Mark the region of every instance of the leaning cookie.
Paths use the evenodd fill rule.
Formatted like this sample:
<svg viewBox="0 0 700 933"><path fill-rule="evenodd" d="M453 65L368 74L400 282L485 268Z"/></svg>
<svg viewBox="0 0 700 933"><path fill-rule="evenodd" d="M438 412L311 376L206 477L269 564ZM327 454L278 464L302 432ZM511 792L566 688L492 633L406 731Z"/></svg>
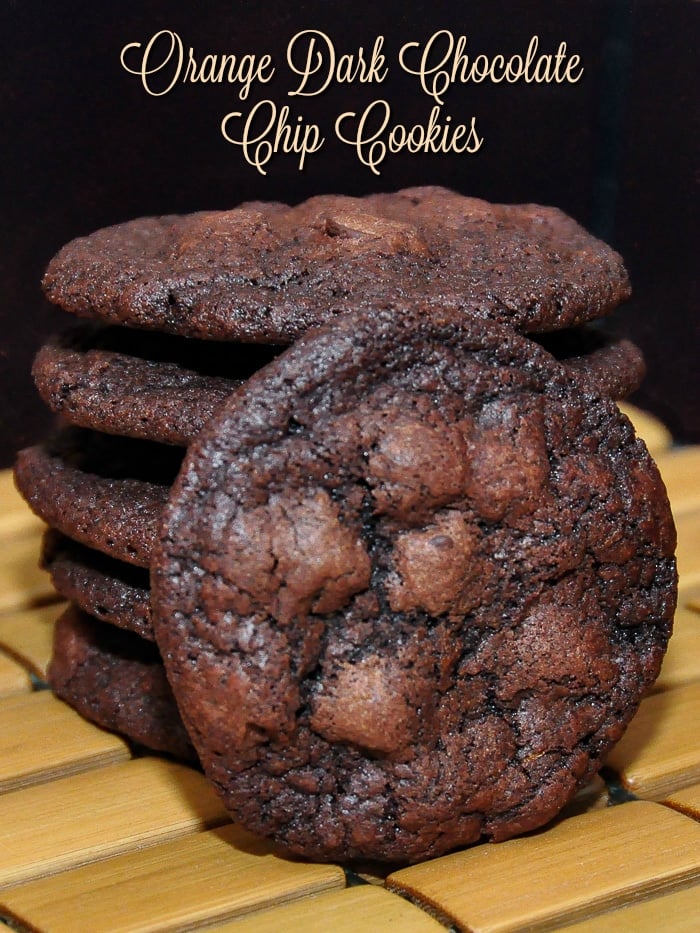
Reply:
<svg viewBox="0 0 700 933"><path fill-rule="evenodd" d="M184 728L166 678L162 662L155 646L133 634L99 622L71 606L58 620L55 627L53 656L48 671L48 681L54 692L88 719L103 727L120 733L135 742L155 751L163 752L188 761L196 761L196 756Z"/></svg>
<svg viewBox="0 0 700 933"><path fill-rule="evenodd" d="M236 820L294 853L317 859L418 861L485 837L498 840L538 827L551 818L602 763L658 672L671 627L675 598L674 528L663 484L642 443L612 402L584 393L547 352L507 329L479 321L386 308L350 315L303 338L238 389L190 448L169 498L152 566L153 626L182 715L205 770Z"/></svg>
<svg viewBox="0 0 700 933"><path fill-rule="evenodd" d="M43 281L47 297L67 311L87 318L205 339L287 344L313 326L346 312L374 306L392 296L407 304L429 304L438 309L506 323L521 331L555 330L604 316L630 295L627 275L619 255L556 208L533 205L494 205L435 186L357 198L332 195L315 197L294 207L276 203L250 202L229 211L141 219L101 230L67 244L50 263Z"/></svg>

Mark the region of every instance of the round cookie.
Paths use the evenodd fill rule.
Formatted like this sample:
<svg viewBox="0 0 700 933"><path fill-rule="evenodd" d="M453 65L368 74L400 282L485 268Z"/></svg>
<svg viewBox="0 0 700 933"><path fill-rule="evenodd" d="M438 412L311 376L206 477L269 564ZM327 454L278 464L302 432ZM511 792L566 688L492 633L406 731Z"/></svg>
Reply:
<svg viewBox="0 0 700 933"><path fill-rule="evenodd" d="M129 630L150 641L154 641L151 619L149 574L147 570L116 560L66 537L50 529L43 538L41 565L50 575L52 583L59 594L96 619Z"/></svg>
<svg viewBox="0 0 700 933"><path fill-rule="evenodd" d="M31 507L47 524L73 539L120 560L143 567L149 566L151 551L161 512L182 457L181 451L160 445L69 429L57 436L52 442L20 451L15 464L15 479L19 490Z"/></svg>
<svg viewBox="0 0 700 933"><path fill-rule="evenodd" d="M438 309L507 323L521 331L553 330L604 316L629 295L628 278L619 255L557 209L532 205L494 205L435 186L357 198L332 195L315 197L294 207L276 203L249 202L229 211L141 219L104 229L67 244L50 263L42 283L48 298L71 313L108 322L207 339L287 344L311 327L348 311L376 306L391 297L405 303L430 304Z"/></svg>
<svg viewBox="0 0 700 933"><path fill-rule="evenodd" d="M107 729L119 732L131 740L148 748L193 762L197 759L181 720L156 647L133 634L96 621L73 607L69 607L58 620L55 627L53 656L48 671L48 681L55 693L89 720Z"/></svg>
<svg viewBox="0 0 700 933"><path fill-rule="evenodd" d="M98 332L94 347L89 338L69 338L49 343L40 350L34 362L33 374L39 393L50 408L72 424L117 435L141 438L168 444L187 446L226 398L241 385L243 380L203 372L167 358L155 359L144 358L142 349L131 340L126 352L102 348L127 341L107 340ZM642 354L630 341L610 338L597 331L579 329L532 336L575 374L584 388L615 399L623 399L639 386L645 371ZM220 369L230 373L243 368L241 357L250 354L251 346L228 345L228 360L219 362ZM253 348L258 351L254 361L261 365L274 357L261 358L260 348ZM169 337L167 341L184 356L176 338ZM198 342L179 339L192 347Z"/></svg>
<svg viewBox="0 0 700 933"><path fill-rule="evenodd" d="M657 674L671 626L675 597L674 529L665 490L644 447L613 403L581 392L547 352L503 327L387 307L347 317L304 337L233 395L190 448L170 496L151 571L154 630L185 722L205 770L236 820L294 853L315 859L413 861L430 858L483 837L499 840L534 828L549 820L599 767Z"/></svg>
<svg viewBox="0 0 700 933"><path fill-rule="evenodd" d="M41 348L34 362L32 372L41 397L50 408L72 424L104 432L176 445L186 446L225 398L241 384L242 380L275 356L277 348L199 342L170 336L131 331L125 327L71 331Z"/></svg>

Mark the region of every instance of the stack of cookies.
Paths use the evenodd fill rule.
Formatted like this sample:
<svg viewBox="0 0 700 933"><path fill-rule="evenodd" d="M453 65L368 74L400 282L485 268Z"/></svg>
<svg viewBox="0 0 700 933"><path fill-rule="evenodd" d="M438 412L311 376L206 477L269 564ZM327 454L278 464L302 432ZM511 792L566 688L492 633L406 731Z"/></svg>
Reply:
<svg viewBox="0 0 700 933"><path fill-rule="evenodd" d="M200 762L235 819L293 853L319 859L417 861L485 837L500 840L543 824L596 772L657 674L670 631L675 601L674 530L663 485L645 449L612 401L636 389L644 370L637 348L584 325L611 312L630 292L619 256L553 208L489 205L435 187L364 198L316 197L298 206L251 203L230 211L134 221L70 243L52 260L43 283L49 299L90 323L41 349L33 370L40 394L65 423L49 443L20 453L15 473L21 492L49 525L43 556L57 589L74 604L58 622L50 680L55 691L89 718L153 749Z"/></svg>

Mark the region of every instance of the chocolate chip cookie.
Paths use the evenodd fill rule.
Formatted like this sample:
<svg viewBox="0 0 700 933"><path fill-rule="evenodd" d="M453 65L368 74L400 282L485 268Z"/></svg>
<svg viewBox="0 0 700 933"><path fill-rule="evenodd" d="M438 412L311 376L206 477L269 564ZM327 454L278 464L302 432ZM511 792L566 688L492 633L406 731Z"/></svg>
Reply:
<svg viewBox="0 0 700 933"><path fill-rule="evenodd" d="M48 524L70 538L120 560L143 567L149 567L151 550L160 514L182 458L181 450L147 442L108 437L94 432L70 429L62 432L48 443L20 451L15 466L15 478L18 488L34 511Z"/></svg>
<svg viewBox="0 0 700 933"><path fill-rule="evenodd" d="M53 584L59 594L96 619L129 630L150 641L154 640L151 618L149 574L147 570L115 559L70 539L52 529L44 535L41 564L49 573Z"/></svg>
<svg viewBox="0 0 700 933"><path fill-rule="evenodd" d="M360 198L331 195L315 197L294 207L278 203L250 202L228 211L140 219L105 229L68 243L51 262L43 279L46 296L66 310L83 317L198 338L286 344L315 325L352 310L396 300L405 305L428 303L437 309L507 323L521 331L554 330L606 315L629 295L629 280L619 255L557 209L535 205L495 205L437 187L425 187Z"/></svg>
<svg viewBox="0 0 700 933"><path fill-rule="evenodd" d="M100 332L52 341L39 350L32 371L39 392L48 406L72 424L114 434L187 447L224 400L245 381L232 375L246 369L245 377L273 358L280 349L229 344L224 355L220 344L211 345L218 351L202 360L202 342L166 337L163 342L173 355L168 359L160 346L157 359L146 357L147 347L142 347L132 331L125 340L118 328L110 328L107 336ZM581 380L587 389L615 399L624 399L640 385L645 371L642 354L630 341L610 338L599 332L580 328L533 336Z"/></svg>
<svg viewBox="0 0 700 933"><path fill-rule="evenodd" d="M53 656L48 672L48 679L53 691L88 719L105 728L119 732L135 742L153 750L167 753L185 760L196 762L196 756L183 726L156 647L133 634L101 623L70 606L56 623Z"/></svg>
<svg viewBox="0 0 700 933"><path fill-rule="evenodd" d="M149 334L115 327L72 331L42 347L34 362L32 373L40 395L51 409L72 424L113 434L184 446L197 434L223 400L251 374L275 356L279 348L194 341L161 334Z"/></svg>
<svg viewBox="0 0 700 933"><path fill-rule="evenodd" d="M207 773L235 819L295 854L317 859L415 861L482 839L504 839L546 823L600 766L659 670L675 606L674 528L663 484L646 450L612 402L586 394L549 354L509 329L471 318L388 306L348 315L302 338L233 395L191 446L171 492L152 566L153 626L186 726Z"/></svg>

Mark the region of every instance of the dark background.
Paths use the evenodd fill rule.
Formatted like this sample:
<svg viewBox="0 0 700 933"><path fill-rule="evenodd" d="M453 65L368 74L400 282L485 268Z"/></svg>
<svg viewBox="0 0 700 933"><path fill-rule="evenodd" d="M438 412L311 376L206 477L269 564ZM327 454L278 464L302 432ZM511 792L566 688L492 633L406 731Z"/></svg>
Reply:
<svg viewBox="0 0 700 933"><path fill-rule="evenodd" d="M560 206L623 253L633 281L634 297L611 321L614 328L638 341L648 357L649 377L635 401L660 415L679 440L700 440L698 405L698 186L700 179L698 52L700 4L692 0L607 0L543 2L335 2L126 2L109 4L4 0L0 14L0 99L3 132L0 183L4 216L0 262L2 333L0 355L0 465L10 464L15 450L37 438L48 422L28 376L33 353L46 335L63 326L65 317L44 302L38 284L49 258L68 239L139 215L226 208L250 198L298 201L318 192L357 194L436 182L468 194L503 202L533 201ZM353 149L334 139L334 116L345 110L361 110L377 96L391 101L393 122L426 124L433 103L395 61L404 42L422 41L442 28L468 36L470 53L524 53L532 34L540 36L540 50L554 52L563 39L582 59L586 74L576 85L456 85L449 91L443 112L466 124L474 115L485 144L476 155L388 155L378 178L360 163ZM160 29L173 29L200 58L209 52L272 53L277 74L270 84L255 87L244 103L231 85L179 85L165 97L148 97L137 78L121 69L119 53L127 42L146 42ZM263 97L290 106L324 128L327 142L300 173L294 156L277 155L263 178L220 133L220 121L228 111L247 110ZM284 61L287 42L299 29L321 29L333 38L338 54L372 46L375 36L383 34L390 73L383 85L335 85L318 98L285 98L295 82Z"/></svg>

